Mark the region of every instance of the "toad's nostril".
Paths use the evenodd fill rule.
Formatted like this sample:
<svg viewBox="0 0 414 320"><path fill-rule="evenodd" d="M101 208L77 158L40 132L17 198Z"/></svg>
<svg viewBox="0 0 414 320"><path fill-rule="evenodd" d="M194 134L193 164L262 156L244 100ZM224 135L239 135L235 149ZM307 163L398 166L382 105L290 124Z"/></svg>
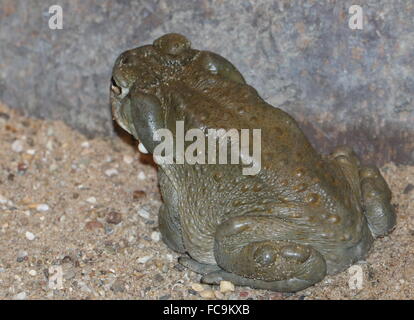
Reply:
<svg viewBox="0 0 414 320"><path fill-rule="evenodd" d="M115 95L119 95L123 92L122 91L121 87L118 86L113 78L111 78L111 90Z"/></svg>

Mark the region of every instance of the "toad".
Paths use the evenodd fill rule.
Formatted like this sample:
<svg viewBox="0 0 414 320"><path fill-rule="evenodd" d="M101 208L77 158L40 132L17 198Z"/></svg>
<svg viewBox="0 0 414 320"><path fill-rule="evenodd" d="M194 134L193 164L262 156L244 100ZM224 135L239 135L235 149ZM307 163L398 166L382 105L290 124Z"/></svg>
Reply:
<svg viewBox="0 0 414 320"><path fill-rule="evenodd" d="M247 84L240 72L225 58L212 52L192 49L189 40L180 34L166 34L148 45L126 51L118 57L113 68L110 96L114 120L124 129L135 137L148 152L153 153L158 143L153 136L158 129L169 129L175 135L176 121L183 121L185 129L198 128L205 132L209 129L261 129L261 170L255 175L243 175L242 164L159 164L158 169L159 184L163 200L159 213L159 226L164 242L172 249L182 254L179 263L203 275L201 281L210 285L226 280L238 285L284 292L295 292L306 288L322 280L326 275L339 272L366 256L374 239L390 232L395 225L396 217L390 202L392 193L377 167L362 165L350 147L337 147L330 155L319 155L309 142L295 120L288 113L265 102L253 87Z"/></svg>

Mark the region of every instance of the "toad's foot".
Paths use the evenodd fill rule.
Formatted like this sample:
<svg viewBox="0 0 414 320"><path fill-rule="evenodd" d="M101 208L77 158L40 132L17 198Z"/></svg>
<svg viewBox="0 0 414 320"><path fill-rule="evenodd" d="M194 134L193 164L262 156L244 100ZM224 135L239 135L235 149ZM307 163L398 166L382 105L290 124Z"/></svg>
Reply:
<svg viewBox="0 0 414 320"><path fill-rule="evenodd" d="M369 227L374 237L383 236L390 232L394 227L396 223L396 217L394 209L391 204L391 192L384 178L383 178L377 167L363 167L360 171L361 184L363 204Z"/></svg>
<svg viewBox="0 0 414 320"><path fill-rule="evenodd" d="M234 217L221 224L216 231L215 242L215 256L217 263L223 270L214 271L202 277L202 282L216 284L223 280L228 280L237 285L245 286L276 291L291 292L302 290L322 280L326 274L326 264L322 255L311 246L299 244L292 241L286 241L274 239L258 239L257 235L261 235L261 230L269 225L269 218L261 216ZM272 218L273 223L276 223Z"/></svg>
<svg viewBox="0 0 414 320"><path fill-rule="evenodd" d="M352 149L347 147L338 147L332 154L334 160L341 168L351 187L352 191L356 197L357 202L361 202L363 211L366 217L370 231L374 237L382 236L387 234L394 228L396 221L396 216L393 208L391 204L391 192L385 180L376 166L361 166L360 163Z"/></svg>
<svg viewBox="0 0 414 320"><path fill-rule="evenodd" d="M186 267L196 273L204 275L213 272L217 272L215 271L221 270L219 266L215 265L201 263L189 257L185 256L182 256L178 258L178 263L179 263L185 267Z"/></svg>

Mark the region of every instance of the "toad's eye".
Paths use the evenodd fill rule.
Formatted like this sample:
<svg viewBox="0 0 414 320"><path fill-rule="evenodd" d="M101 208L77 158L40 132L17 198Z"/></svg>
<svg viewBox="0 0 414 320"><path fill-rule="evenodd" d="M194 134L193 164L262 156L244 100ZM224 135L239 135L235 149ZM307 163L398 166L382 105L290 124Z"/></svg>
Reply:
<svg viewBox="0 0 414 320"><path fill-rule="evenodd" d="M128 65L132 63L132 60L130 56L126 56L122 58L120 62L120 63L124 65Z"/></svg>
<svg viewBox="0 0 414 320"><path fill-rule="evenodd" d="M111 91L116 95L120 95L122 92L122 90L120 86L118 86L113 78L111 78Z"/></svg>

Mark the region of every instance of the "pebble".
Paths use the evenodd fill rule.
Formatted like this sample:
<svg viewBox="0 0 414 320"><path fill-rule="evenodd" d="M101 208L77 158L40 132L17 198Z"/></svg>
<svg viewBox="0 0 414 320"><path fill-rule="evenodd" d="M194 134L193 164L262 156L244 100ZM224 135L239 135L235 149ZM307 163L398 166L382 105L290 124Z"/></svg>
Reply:
<svg viewBox="0 0 414 320"><path fill-rule="evenodd" d="M187 291L189 295L197 295L198 294L195 290L191 289L188 289Z"/></svg>
<svg viewBox="0 0 414 320"><path fill-rule="evenodd" d="M91 204L96 204L97 201L95 197L90 197L86 199L87 202Z"/></svg>
<svg viewBox="0 0 414 320"><path fill-rule="evenodd" d="M216 290L215 289L214 294L217 299L224 299L224 297L223 293L219 292L221 291Z"/></svg>
<svg viewBox="0 0 414 320"><path fill-rule="evenodd" d="M39 204L38 206L37 204L36 210L40 212L44 212L49 210L49 206L46 204Z"/></svg>
<svg viewBox="0 0 414 320"><path fill-rule="evenodd" d="M13 297L13 300L25 300L27 296L26 293L27 292L21 292L17 294Z"/></svg>
<svg viewBox="0 0 414 320"><path fill-rule="evenodd" d="M32 232L26 231L25 235L28 240L31 241L35 239L35 236Z"/></svg>
<svg viewBox="0 0 414 320"><path fill-rule="evenodd" d="M28 167L28 165L27 164L23 162L19 162L17 166L17 169L18 173L23 174L27 171Z"/></svg>
<svg viewBox="0 0 414 320"><path fill-rule="evenodd" d="M132 156L128 155L124 155L123 157L123 161L127 164L132 164L132 163L134 159Z"/></svg>
<svg viewBox="0 0 414 320"><path fill-rule="evenodd" d="M53 142L52 140L48 140L47 144L46 142L46 147L49 151L53 151Z"/></svg>
<svg viewBox="0 0 414 320"><path fill-rule="evenodd" d="M137 261L139 263L144 264L149 261L152 257L153 256L143 256L145 257L138 258Z"/></svg>
<svg viewBox="0 0 414 320"><path fill-rule="evenodd" d="M174 269L180 272L184 271L186 269L183 265L179 264L175 264L174 267Z"/></svg>
<svg viewBox="0 0 414 320"><path fill-rule="evenodd" d="M164 273L167 273L169 270L169 268L167 264L164 264L162 267L161 271Z"/></svg>
<svg viewBox="0 0 414 320"><path fill-rule="evenodd" d="M145 208L142 208L138 209L138 215L146 219L149 219L150 218L150 214Z"/></svg>
<svg viewBox="0 0 414 320"><path fill-rule="evenodd" d="M23 151L23 142L20 140L16 140L13 142L11 147L14 152L19 153Z"/></svg>
<svg viewBox="0 0 414 320"><path fill-rule="evenodd" d="M38 275L37 274L36 270L32 270L34 269L30 270L29 273L28 271L29 275L34 276Z"/></svg>
<svg viewBox="0 0 414 320"><path fill-rule="evenodd" d="M21 262L22 262L27 259L28 253L25 251L19 251L19 253L18 253L16 261L20 263Z"/></svg>
<svg viewBox="0 0 414 320"><path fill-rule="evenodd" d="M414 185L410 183L405 187L405 188L403 192L403 194L407 194L411 192L413 189L414 191Z"/></svg>
<svg viewBox="0 0 414 320"><path fill-rule="evenodd" d="M145 191L139 190L135 190L133 193L133 200L138 200L144 198L146 195Z"/></svg>
<svg viewBox="0 0 414 320"><path fill-rule="evenodd" d="M201 292L205 290L204 286L202 284L198 283L192 283L191 286L192 289L197 292Z"/></svg>
<svg viewBox="0 0 414 320"><path fill-rule="evenodd" d="M10 119L10 115L6 113L2 112L0 112L0 119L3 119L7 121Z"/></svg>
<svg viewBox="0 0 414 320"><path fill-rule="evenodd" d="M140 180L145 180L146 178L146 176L144 172L142 170L140 173L139 171L138 178Z"/></svg>
<svg viewBox="0 0 414 320"><path fill-rule="evenodd" d="M113 233L114 229L108 225L105 225L104 230L106 235L107 233L108 235Z"/></svg>
<svg viewBox="0 0 414 320"><path fill-rule="evenodd" d="M7 204L8 202L8 201L4 196L0 195L0 204Z"/></svg>
<svg viewBox="0 0 414 320"><path fill-rule="evenodd" d="M163 282L164 281L164 277L160 274L156 274L154 277L154 281L157 283Z"/></svg>
<svg viewBox="0 0 414 320"><path fill-rule="evenodd" d="M277 293L276 293L270 296L270 300L280 300L284 298L284 294L279 292Z"/></svg>
<svg viewBox="0 0 414 320"><path fill-rule="evenodd" d="M119 224L122 220L122 214L118 212L114 211L111 211L111 212L107 214L106 221L107 223L114 224Z"/></svg>
<svg viewBox="0 0 414 320"><path fill-rule="evenodd" d="M160 296L159 299L160 300L167 300L171 298L171 295L169 294L165 294L167 295Z"/></svg>
<svg viewBox="0 0 414 320"><path fill-rule="evenodd" d="M412 266L408 266L408 268L407 266L403 272L403 277L404 275L405 280L410 281L412 281L414 278L414 268Z"/></svg>
<svg viewBox="0 0 414 320"><path fill-rule="evenodd" d="M215 295L213 291L211 290L206 290L199 292L199 294L202 298L209 299L214 299L215 297Z"/></svg>
<svg viewBox="0 0 414 320"><path fill-rule="evenodd" d="M112 168L110 169L109 169L105 171L105 175L109 176L107 177L111 177L117 175L119 174L117 173L119 173L117 169L113 168Z"/></svg>
<svg viewBox="0 0 414 320"><path fill-rule="evenodd" d="M124 281L118 279L112 284L111 289L112 291L117 293L120 292L124 292L125 290L125 285Z"/></svg>
<svg viewBox="0 0 414 320"><path fill-rule="evenodd" d="M161 237L161 236L160 232L157 232L155 231L151 233L151 239L156 242L160 241Z"/></svg>
<svg viewBox="0 0 414 320"><path fill-rule="evenodd" d="M30 155L34 155L36 152L36 150L32 149L30 149L25 152Z"/></svg>
<svg viewBox="0 0 414 320"><path fill-rule="evenodd" d="M96 220L92 220L94 221L90 221L86 223L86 228L89 230L93 230L103 228L103 224L100 222Z"/></svg>
<svg viewBox="0 0 414 320"><path fill-rule="evenodd" d="M60 263L62 264L71 263L73 260L71 256L67 255L62 258Z"/></svg>
<svg viewBox="0 0 414 320"><path fill-rule="evenodd" d="M84 141L83 143L82 141L81 147L85 148L89 148L90 147L90 143L88 141Z"/></svg>
<svg viewBox="0 0 414 320"><path fill-rule="evenodd" d="M228 281L220 281L220 292L223 293L231 292L235 290L235 287L233 283Z"/></svg>
<svg viewBox="0 0 414 320"><path fill-rule="evenodd" d="M83 282L81 281L77 284L80 286L80 290L87 293L91 293L92 292L91 289Z"/></svg>
<svg viewBox="0 0 414 320"><path fill-rule="evenodd" d="M77 273L73 270L71 269L64 273L64 276L63 276L65 280L70 280L74 278L75 278L76 274Z"/></svg>

